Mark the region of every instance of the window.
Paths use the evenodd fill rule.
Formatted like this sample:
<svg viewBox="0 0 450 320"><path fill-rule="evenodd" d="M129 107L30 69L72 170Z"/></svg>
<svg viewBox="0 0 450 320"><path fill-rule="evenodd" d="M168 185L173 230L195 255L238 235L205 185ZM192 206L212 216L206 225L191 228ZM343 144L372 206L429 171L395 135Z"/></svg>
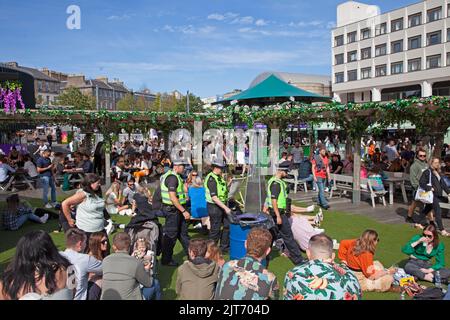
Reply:
<svg viewBox="0 0 450 320"><path fill-rule="evenodd" d="M375 47L375 55L376 57L386 55L387 53L387 45L385 44L381 44L383 45L379 45Z"/></svg>
<svg viewBox="0 0 450 320"><path fill-rule="evenodd" d="M335 56L335 64L338 65L343 64L344 62L344 54L338 54L336 55Z"/></svg>
<svg viewBox="0 0 450 320"><path fill-rule="evenodd" d="M347 36L347 43L351 43L356 42L357 37L355 36L357 36L357 32L356 31L354 32L348 33Z"/></svg>
<svg viewBox="0 0 450 320"><path fill-rule="evenodd" d="M410 15L408 18L408 24L410 28L413 27L417 26L421 24L421 13L417 13L419 14Z"/></svg>
<svg viewBox="0 0 450 320"><path fill-rule="evenodd" d="M398 31L403 29L403 18L398 19L394 20L391 23L391 32L393 32Z"/></svg>
<svg viewBox="0 0 450 320"><path fill-rule="evenodd" d="M427 11L428 22L432 22L438 20L440 20L442 17L442 7L438 7Z"/></svg>
<svg viewBox="0 0 450 320"><path fill-rule="evenodd" d="M427 59L427 69L432 69L441 67L441 56L440 54L438 55L428 56Z"/></svg>
<svg viewBox="0 0 450 320"><path fill-rule="evenodd" d="M366 79L371 78L371 68L369 67L370 68L365 68L361 69L361 79Z"/></svg>
<svg viewBox="0 0 450 320"><path fill-rule="evenodd" d="M361 50L361 59L367 59L371 58L371 47L366 48L362 49Z"/></svg>
<svg viewBox="0 0 450 320"><path fill-rule="evenodd" d="M399 40L391 43L391 54L401 52L403 51L403 40Z"/></svg>
<svg viewBox="0 0 450 320"><path fill-rule="evenodd" d="M418 59L414 59L408 60L408 71L411 72L417 71L421 70L421 58L416 58Z"/></svg>
<svg viewBox="0 0 450 320"><path fill-rule="evenodd" d="M357 60L357 51L352 51L348 53L347 62L352 62Z"/></svg>
<svg viewBox="0 0 450 320"><path fill-rule="evenodd" d="M361 31L361 36L362 40L367 39L371 37L371 32L370 28L366 28L362 30Z"/></svg>
<svg viewBox="0 0 450 320"><path fill-rule="evenodd" d="M412 37L408 39L408 48L409 50L416 49L421 47L421 37L420 35L418 36Z"/></svg>
<svg viewBox="0 0 450 320"><path fill-rule="evenodd" d="M344 43L344 36L342 35L338 36L336 36L335 39L335 44L336 48L338 46L342 46Z"/></svg>
<svg viewBox="0 0 450 320"><path fill-rule="evenodd" d="M398 74L403 73L403 62L395 62L397 63L392 63L391 66L391 74Z"/></svg>
<svg viewBox="0 0 450 320"><path fill-rule="evenodd" d="M450 28L448 28L447 31L447 42L450 42Z"/></svg>
<svg viewBox="0 0 450 320"><path fill-rule="evenodd" d="M375 30L375 36L386 34L387 24L385 23L381 23L383 24L376 25Z"/></svg>
<svg viewBox="0 0 450 320"><path fill-rule="evenodd" d="M441 39L441 31L435 31L437 32L428 33L427 36L427 45L429 46L439 44L442 42Z"/></svg>
<svg viewBox="0 0 450 320"><path fill-rule="evenodd" d="M348 79L346 80L350 81L354 81L357 80L357 70L351 70L347 72L347 77Z"/></svg>
<svg viewBox="0 0 450 320"><path fill-rule="evenodd" d="M336 73L335 76L335 83L343 83L344 81L344 73L342 72L338 73Z"/></svg>
<svg viewBox="0 0 450 320"><path fill-rule="evenodd" d="M42 93L42 81L38 81L38 91L41 91Z"/></svg>
<svg viewBox="0 0 450 320"><path fill-rule="evenodd" d="M375 67L375 76L377 77L386 76L386 65L380 65Z"/></svg>
<svg viewBox="0 0 450 320"><path fill-rule="evenodd" d="M446 65L449 66L450 66L450 52L447 53L446 61Z"/></svg>
<svg viewBox="0 0 450 320"><path fill-rule="evenodd" d="M347 93L347 102L350 103L354 103L355 101L355 94L353 93Z"/></svg>

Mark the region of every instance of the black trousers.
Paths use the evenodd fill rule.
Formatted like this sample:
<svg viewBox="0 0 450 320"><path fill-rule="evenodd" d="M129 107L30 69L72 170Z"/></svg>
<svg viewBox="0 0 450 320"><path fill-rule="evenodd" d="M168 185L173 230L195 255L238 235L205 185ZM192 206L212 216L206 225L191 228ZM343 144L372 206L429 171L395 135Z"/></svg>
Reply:
<svg viewBox="0 0 450 320"><path fill-rule="evenodd" d="M215 204L207 203L207 208L210 219L210 224L211 226L209 234L209 239L213 240L218 244L220 239L220 248L222 251L228 251L230 246L229 233L229 221L227 215L224 210ZM223 223L223 231L221 229Z"/></svg>
<svg viewBox="0 0 450 320"><path fill-rule="evenodd" d="M440 231L444 230L444 228L442 220L442 211L439 204L441 200L441 199L435 195L433 197L433 203L431 204L426 204L422 210L420 214L421 218L421 223L423 224L427 222L425 222L425 217L432 209L434 212L434 216L437 226Z"/></svg>
<svg viewBox="0 0 450 320"><path fill-rule="evenodd" d="M289 252L289 256L291 260L296 266L306 261L301 254L301 250L294 238L289 220L289 216L283 211L285 210L280 210L280 213L282 221L282 225L277 225L275 212L271 209L269 209L271 215L274 221L275 225L270 231L271 231L273 237L273 241L275 241L279 234L284 242Z"/></svg>
<svg viewBox="0 0 450 320"><path fill-rule="evenodd" d="M404 268L405 272L413 276L414 276L420 280L424 280L425 274L419 269L428 269L432 267L432 263L429 262L431 261L426 261L410 258L406 264ZM450 279L450 270L446 268L443 268L438 271L440 271L440 275L442 280L446 279ZM433 272L434 276L435 272Z"/></svg>
<svg viewBox="0 0 450 320"><path fill-rule="evenodd" d="M173 249L176 243L177 239L181 242L186 255L188 255L188 248L190 239L188 234L188 230L186 221L182 213L173 206L169 206L163 205L163 208L162 208L166 218L165 224L163 228L162 253L162 257L161 262L165 264L169 263L173 258Z"/></svg>

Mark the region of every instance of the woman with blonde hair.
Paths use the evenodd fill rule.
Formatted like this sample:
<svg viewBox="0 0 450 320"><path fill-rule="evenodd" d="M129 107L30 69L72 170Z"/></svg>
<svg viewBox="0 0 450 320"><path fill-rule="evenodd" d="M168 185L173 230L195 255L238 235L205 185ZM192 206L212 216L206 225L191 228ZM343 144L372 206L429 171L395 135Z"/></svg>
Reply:
<svg viewBox="0 0 450 320"><path fill-rule="evenodd" d="M349 268L353 270L360 284L363 291L371 291L384 292L389 291L393 282L393 274L395 274L396 270L395 268L385 269L379 261L374 261L374 257L377 246L380 240L377 232L369 229L364 231L360 238L348 240L342 240L339 247L338 256L342 263L345 263Z"/></svg>
<svg viewBox="0 0 450 320"><path fill-rule="evenodd" d="M420 188L426 191L433 191L433 202L430 204L426 204L420 214L423 220L428 213L433 209L435 224L437 225L438 231L441 235L446 237L450 236L450 234L445 230L442 222L442 218L440 204L444 190L447 194L450 202L450 189L442 178L441 170L441 166L440 159L436 157L432 157L429 163L429 169L424 171L421 176L419 182Z"/></svg>
<svg viewBox="0 0 450 320"><path fill-rule="evenodd" d="M116 181L111 184L110 188L106 191L105 196L105 207L106 211L110 214L131 215L131 210L127 208L129 207L126 205L121 205L121 200L120 183Z"/></svg>

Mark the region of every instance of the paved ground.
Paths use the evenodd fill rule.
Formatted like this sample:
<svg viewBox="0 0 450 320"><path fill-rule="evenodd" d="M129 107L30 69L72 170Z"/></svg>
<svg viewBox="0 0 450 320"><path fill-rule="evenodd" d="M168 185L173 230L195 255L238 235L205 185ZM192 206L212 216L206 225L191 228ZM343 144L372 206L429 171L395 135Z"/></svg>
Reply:
<svg viewBox="0 0 450 320"><path fill-rule="evenodd" d="M405 219L408 207L402 200L401 194L395 194L393 206L388 204L387 195L386 198L386 205L385 207L378 201L375 208L372 207L369 197L362 195L362 199L360 205L353 205L351 199L351 194L349 193L341 198L333 196L333 199L328 199L332 210L346 212L354 214L364 215L382 223L393 224L401 224L405 223ZM300 201L308 205L315 204L312 199L317 196L317 192L308 191L307 193L300 191L295 194L292 192L288 195L294 200ZM444 227L448 230L450 230L450 219L445 218L443 219ZM445 215L445 210L442 211Z"/></svg>

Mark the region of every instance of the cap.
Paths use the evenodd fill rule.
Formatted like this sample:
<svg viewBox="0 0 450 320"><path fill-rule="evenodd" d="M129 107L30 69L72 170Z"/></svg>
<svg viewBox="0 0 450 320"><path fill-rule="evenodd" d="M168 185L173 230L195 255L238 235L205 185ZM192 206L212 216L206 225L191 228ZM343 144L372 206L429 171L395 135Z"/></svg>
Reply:
<svg viewBox="0 0 450 320"><path fill-rule="evenodd" d="M280 163L279 164L277 170L280 171L289 171L291 166L291 162L289 161L284 161Z"/></svg>
<svg viewBox="0 0 450 320"><path fill-rule="evenodd" d="M225 166L225 163L223 161L215 160L211 163L212 167L222 168L222 170Z"/></svg>
<svg viewBox="0 0 450 320"><path fill-rule="evenodd" d="M173 165L181 165L185 166L188 165L187 161L186 161L182 159L178 159L173 161Z"/></svg>

